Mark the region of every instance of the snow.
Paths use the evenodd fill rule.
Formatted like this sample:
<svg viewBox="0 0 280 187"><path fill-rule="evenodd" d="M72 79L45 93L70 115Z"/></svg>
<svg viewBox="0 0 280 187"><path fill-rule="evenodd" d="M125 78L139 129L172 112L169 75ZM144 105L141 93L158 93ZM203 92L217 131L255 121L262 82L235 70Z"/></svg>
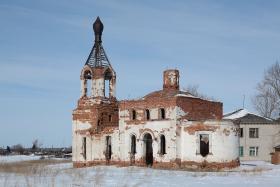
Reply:
<svg viewBox="0 0 280 187"><path fill-rule="evenodd" d="M28 155L30 156L24 155L17 155L5 156L1 156L0 154L0 164L3 163L17 162L24 161L32 160L36 160L40 159L40 156Z"/></svg>
<svg viewBox="0 0 280 187"><path fill-rule="evenodd" d="M230 119L232 120L244 117L245 116L248 114L250 114L264 118L268 120L272 121L272 119L260 116L260 115L253 113L252 113L245 109L241 109L233 113L232 114L228 113L224 115L223 119Z"/></svg>
<svg viewBox="0 0 280 187"><path fill-rule="evenodd" d="M176 94L175 97L186 97L195 98L199 98L197 97L196 97L190 94Z"/></svg>
<svg viewBox="0 0 280 187"><path fill-rule="evenodd" d="M269 163L260 161L255 161L253 162L243 162L241 166L235 169L221 172L193 172L185 171L163 170L154 169L142 167L127 167L105 166L100 166L84 168L72 168L72 163L62 163L48 166L43 170L37 169L35 173L25 174L17 174L1 172L0 169L0 186L193 186L191 187L200 186L214 187L225 186L255 186L253 187L260 186L280 186L280 165L273 165Z"/></svg>
<svg viewBox="0 0 280 187"><path fill-rule="evenodd" d="M227 116L223 118L226 119L233 119L231 120L241 118L247 115L248 114L250 113L245 109L241 109L241 110L230 115L226 114L225 116Z"/></svg>
<svg viewBox="0 0 280 187"><path fill-rule="evenodd" d="M199 97L195 96L191 94L186 94L180 93L182 94L176 94L175 97L182 97L195 98L207 101L213 102L217 102L217 101L210 99Z"/></svg>

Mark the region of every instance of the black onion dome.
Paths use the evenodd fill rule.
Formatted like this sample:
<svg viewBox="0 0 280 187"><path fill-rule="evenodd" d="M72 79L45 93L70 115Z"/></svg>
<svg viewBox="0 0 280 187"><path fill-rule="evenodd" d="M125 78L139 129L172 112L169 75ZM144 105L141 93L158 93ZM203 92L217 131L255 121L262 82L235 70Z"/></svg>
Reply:
<svg viewBox="0 0 280 187"><path fill-rule="evenodd" d="M103 29L104 28L103 24L100 19L99 17L99 15L93 25L93 29L95 33L95 35L102 35Z"/></svg>

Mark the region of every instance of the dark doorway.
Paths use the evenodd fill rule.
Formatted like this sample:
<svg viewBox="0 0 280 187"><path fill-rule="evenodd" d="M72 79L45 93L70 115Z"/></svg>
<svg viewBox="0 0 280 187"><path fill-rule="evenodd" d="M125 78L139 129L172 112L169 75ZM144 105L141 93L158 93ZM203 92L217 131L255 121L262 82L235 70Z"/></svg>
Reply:
<svg viewBox="0 0 280 187"><path fill-rule="evenodd" d="M205 134L201 134L200 137L200 154L204 157L208 155L209 153L209 135Z"/></svg>
<svg viewBox="0 0 280 187"><path fill-rule="evenodd" d="M152 166L153 162L153 153L152 140L152 136L148 133L146 134L145 134L144 138L145 154L145 159L147 166Z"/></svg>
<svg viewBox="0 0 280 187"><path fill-rule="evenodd" d="M131 149L130 153L131 151L130 156L130 163L132 166L135 162L136 147L136 137L137 136L133 135L131 137Z"/></svg>
<svg viewBox="0 0 280 187"><path fill-rule="evenodd" d="M106 136L106 153L105 157L106 155L106 159L108 162L111 158L112 153L111 140L111 136Z"/></svg>

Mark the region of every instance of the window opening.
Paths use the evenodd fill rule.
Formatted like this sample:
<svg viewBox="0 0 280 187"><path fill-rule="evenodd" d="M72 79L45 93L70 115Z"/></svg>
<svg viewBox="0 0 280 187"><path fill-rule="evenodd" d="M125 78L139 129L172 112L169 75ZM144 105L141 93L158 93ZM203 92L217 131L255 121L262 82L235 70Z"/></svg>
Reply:
<svg viewBox="0 0 280 187"><path fill-rule="evenodd" d="M165 137L166 136L162 135L160 137L160 154L163 154L161 155L166 154L166 144Z"/></svg>
<svg viewBox="0 0 280 187"><path fill-rule="evenodd" d="M204 157L208 155L209 153L209 135L207 134L201 134L200 137L200 154Z"/></svg>
<svg viewBox="0 0 280 187"><path fill-rule="evenodd" d="M87 152L86 147L86 137L83 137L82 143L83 147L83 153L82 153L85 160L86 160L86 150Z"/></svg>
<svg viewBox="0 0 280 187"><path fill-rule="evenodd" d="M163 108L160 109L161 119L165 119L165 109Z"/></svg>
<svg viewBox="0 0 280 187"><path fill-rule="evenodd" d="M136 111L134 109L132 112L132 120L136 120Z"/></svg>
<svg viewBox="0 0 280 187"><path fill-rule="evenodd" d="M249 155L252 156L258 156L258 147L249 147Z"/></svg>
<svg viewBox="0 0 280 187"><path fill-rule="evenodd" d="M150 112L147 108L146 111L146 120L150 120Z"/></svg>
<svg viewBox="0 0 280 187"><path fill-rule="evenodd" d="M243 146L240 146L239 149L239 156L242 157L244 156L244 153Z"/></svg>
<svg viewBox="0 0 280 187"><path fill-rule="evenodd" d="M240 128L240 135L239 133L240 137L243 137L243 128Z"/></svg>
<svg viewBox="0 0 280 187"><path fill-rule="evenodd" d="M85 96L89 96L91 95L92 85L92 76L90 71L86 71L84 74L84 92Z"/></svg>
<svg viewBox="0 0 280 187"><path fill-rule="evenodd" d="M104 90L105 94L104 92L105 96L105 97L109 98L110 94L110 81L109 80L105 80L105 85Z"/></svg>
<svg viewBox="0 0 280 187"><path fill-rule="evenodd" d="M259 138L259 133L258 128L249 128L249 138Z"/></svg>
<svg viewBox="0 0 280 187"><path fill-rule="evenodd" d="M135 135L132 135L131 138L131 154L134 154L132 155L136 154L136 139Z"/></svg>

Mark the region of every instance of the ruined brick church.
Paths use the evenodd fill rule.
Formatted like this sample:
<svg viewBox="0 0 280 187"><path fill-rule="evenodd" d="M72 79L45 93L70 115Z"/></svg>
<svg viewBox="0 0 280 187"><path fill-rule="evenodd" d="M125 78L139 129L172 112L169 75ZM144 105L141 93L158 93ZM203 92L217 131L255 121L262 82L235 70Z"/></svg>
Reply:
<svg viewBox="0 0 280 187"><path fill-rule="evenodd" d="M108 58L102 45L102 39L103 25L99 17L94 21L93 28L95 35L95 40L94 45L84 66L82 69L80 77L81 83L81 95L78 101L77 107L73 110L72 119L72 128L73 142L72 146L73 162L74 167L78 167L91 166L99 164L105 164L109 165L114 164L125 166L133 165L138 166L148 166L156 168L216 168L235 167L239 165L239 139L238 134L239 126L228 120L222 120L223 108L223 103L208 100L196 97L187 92L180 90L179 81L179 71L175 69L169 69L163 72L163 86L162 90L152 92L137 100L117 100L115 93L116 89L116 74Z"/></svg>

